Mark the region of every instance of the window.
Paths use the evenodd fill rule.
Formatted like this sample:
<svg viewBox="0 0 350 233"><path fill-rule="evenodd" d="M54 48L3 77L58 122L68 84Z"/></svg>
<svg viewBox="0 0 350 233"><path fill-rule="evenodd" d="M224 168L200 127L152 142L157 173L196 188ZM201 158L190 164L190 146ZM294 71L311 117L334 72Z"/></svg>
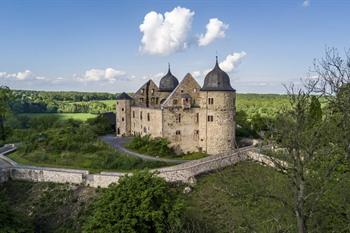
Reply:
<svg viewBox="0 0 350 233"><path fill-rule="evenodd" d="M214 105L214 98L208 98L208 104L212 105L213 103Z"/></svg>
<svg viewBox="0 0 350 233"><path fill-rule="evenodd" d="M122 122L124 122L124 117L122 117Z"/></svg>
<svg viewBox="0 0 350 233"><path fill-rule="evenodd" d="M194 87L193 92L196 93L197 91L196 87L195 89Z"/></svg>
<svg viewBox="0 0 350 233"><path fill-rule="evenodd" d="M185 90L181 89L181 93L185 92L183 91Z"/></svg>
<svg viewBox="0 0 350 233"><path fill-rule="evenodd" d="M124 108L122 108L122 111L124 111Z"/></svg>
<svg viewBox="0 0 350 233"><path fill-rule="evenodd" d="M152 88L151 93L154 94L154 89L153 90Z"/></svg>
<svg viewBox="0 0 350 233"><path fill-rule="evenodd" d="M147 113L147 120L150 121L150 113Z"/></svg>
<svg viewBox="0 0 350 233"><path fill-rule="evenodd" d="M176 123L181 123L181 114L177 114L176 119Z"/></svg>
<svg viewBox="0 0 350 233"><path fill-rule="evenodd" d="M142 114L142 110L140 113L140 119L141 121L143 117Z"/></svg>
<svg viewBox="0 0 350 233"><path fill-rule="evenodd" d="M177 130L175 134L175 141L181 141L181 131L179 130Z"/></svg>
<svg viewBox="0 0 350 233"><path fill-rule="evenodd" d="M173 101L173 105L177 105L178 102L177 99L174 99Z"/></svg>
<svg viewBox="0 0 350 233"><path fill-rule="evenodd" d="M139 99L141 103L144 102L144 98L141 98Z"/></svg>
<svg viewBox="0 0 350 233"><path fill-rule="evenodd" d="M199 121L199 113L196 113L196 115L195 122L198 123Z"/></svg>
<svg viewBox="0 0 350 233"><path fill-rule="evenodd" d="M155 98L153 96L151 99L151 100L152 105L155 101Z"/></svg>
<svg viewBox="0 0 350 233"><path fill-rule="evenodd" d="M158 98L157 96L155 101L157 105L159 102L159 97Z"/></svg>
<svg viewBox="0 0 350 233"><path fill-rule="evenodd" d="M135 118L135 111L133 111L133 118Z"/></svg>
<svg viewBox="0 0 350 233"><path fill-rule="evenodd" d="M195 140L199 140L199 130L194 130L193 139Z"/></svg>
<svg viewBox="0 0 350 233"><path fill-rule="evenodd" d="M144 94L144 89L141 89L141 94Z"/></svg>
<svg viewBox="0 0 350 233"><path fill-rule="evenodd" d="M213 122L213 116L212 115L208 115L208 122Z"/></svg>

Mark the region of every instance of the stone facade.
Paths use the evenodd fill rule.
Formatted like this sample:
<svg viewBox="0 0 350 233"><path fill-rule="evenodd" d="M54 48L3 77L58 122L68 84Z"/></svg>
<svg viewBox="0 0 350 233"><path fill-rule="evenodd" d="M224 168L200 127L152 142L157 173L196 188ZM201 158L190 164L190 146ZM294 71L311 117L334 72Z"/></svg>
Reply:
<svg viewBox="0 0 350 233"><path fill-rule="evenodd" d="M166 90L160 90L156 84L151 80L148 81L131 97L123 93L124 98L117 98L116 112L117 122L117 136L142 135L149 135L152 137L162 137L168 139L170 143L177 153L183 153L201 151L211 154L231 153L235 146L235 99L236 97L235 90L231 87L228 75L219 68L217 63L209 78L214 80L206 79L205 83L212 85L209 89L200 86L191 74L187 74L183 79L172 91ZM162 78L161 83L173 83L176 78L171 74L169 70L167 75ZM226 86L222 86L222 80L226 82ZM215 85L219 87L217 91Z"/></svg>

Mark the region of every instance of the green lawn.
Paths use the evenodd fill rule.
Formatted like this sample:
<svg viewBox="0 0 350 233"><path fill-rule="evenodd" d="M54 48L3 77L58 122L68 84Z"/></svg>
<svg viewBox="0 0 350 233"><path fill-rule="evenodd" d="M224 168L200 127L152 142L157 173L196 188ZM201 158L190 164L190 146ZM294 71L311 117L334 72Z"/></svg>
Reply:
<svg viewBox="0 0 350 233"><path fill-rule="evenodd" d="M57 116L61 119L64 120L71 119L85 121L92 118L94 118L98 115L87 113L24 113L19 115L25 115L23 116L33 117L50 116Z"/></svg>

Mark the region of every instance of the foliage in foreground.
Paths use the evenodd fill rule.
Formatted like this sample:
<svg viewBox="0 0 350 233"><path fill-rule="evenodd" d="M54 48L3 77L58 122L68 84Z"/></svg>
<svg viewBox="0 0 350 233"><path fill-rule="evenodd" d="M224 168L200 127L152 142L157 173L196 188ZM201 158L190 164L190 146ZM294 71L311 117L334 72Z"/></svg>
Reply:
<svg viewBox="0 0 350 233"><path fill-rule="evenodd" d="M131 176L122 177L118 185L111 185L108 189L104 190L102 194L93 205L92 215L86 221L83 232L90 233L107 233L111 232L120 233L128 232L129 233L152 233L175 232L181 225L181 217L184 206L181 200L175 196L174 192L171 191L169 185L161 178L157 177L153 174L144 171L135 173Z"/></svg>

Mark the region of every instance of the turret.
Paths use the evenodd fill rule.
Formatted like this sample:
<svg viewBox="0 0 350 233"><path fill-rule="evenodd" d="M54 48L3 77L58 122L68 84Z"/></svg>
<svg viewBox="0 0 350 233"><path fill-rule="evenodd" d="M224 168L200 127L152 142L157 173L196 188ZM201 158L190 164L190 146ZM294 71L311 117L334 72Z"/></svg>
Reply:
<svg viewBox="0 0 350 233"><path fill-rule="evenodd" d="M124 92L123 93L119 95L116 99L116 132L117 136L130 136L131 134L131 106L133 99L129 95Z"/></svg>
<svg viewBox="0 0 350 233"><path fill-rule="evenodd" d="M230 153L235 147L235 103L236 93L230 83L230 77L220 68L216 57L216 63L214 68L205 76L204 84L200 91L200 104L201 110L200 110L199 133L199 145L201 149L209 154Z"/></svg>

